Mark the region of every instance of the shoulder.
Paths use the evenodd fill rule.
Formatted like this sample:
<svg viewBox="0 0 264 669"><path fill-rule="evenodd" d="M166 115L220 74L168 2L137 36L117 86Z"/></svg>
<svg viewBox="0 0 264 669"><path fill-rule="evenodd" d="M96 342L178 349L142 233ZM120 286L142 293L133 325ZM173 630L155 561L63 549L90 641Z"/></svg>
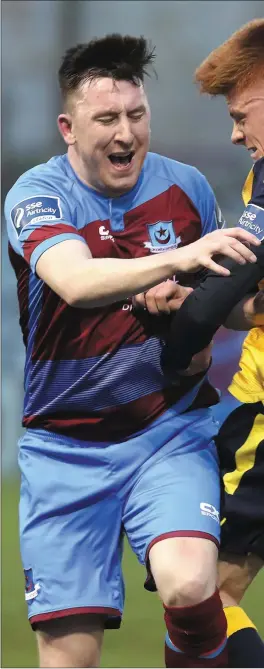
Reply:
<svg viewBox="0 0 264 669"><path fill-rule="evenodd" d="M258 237L262 242L264 239L264 158L262 158L256 162L250 172L246 180L242 193L246 207L239 221L239 226L247 229Z"/></svg>
<svg viewBox="0 0 264 669"><path fill-rule="evenodd" d="M254 164L253 171L253 177L252 192L251 201L257 204L262 207L264 207L264 156Z"/></svg>
<svg viewBox="0 0 264 669"><path fill-rule="evenodd" d="M72 209L71 199L71 193L72 185L64 166L63 156L58 156L53 158L46 163L38 165L22 174L8 192L5 201L4 207L6 222L11 235L15 232L16 236L21 232L22 228L29 223L40 223L44 221L51 221L64 219L68 221L71 217L70 213Z"/></svg>
<svg viewBox="0 0 264 669"><path fill-rule="evenodd" d="M28 170L19 177L7 194L7 199L15 193L20 193L24 190L32 189L32 191L36 189L43 188L45 195L49 189L53 192L57 190L61 193L65 190L69 189L69 186L71 181L68 176L65 167L64 156L57 156L52 158L47 162L36 166Z"/></svg>
<svg viewBox="0 0 264 669"><path fill-rule="evenodd" d="M163 181L167 183L167 187L174 185L178 186L194 203L199 209L202 201L214 198L213 192L206 178L196 167L155 153L148 153L145 167L147 175Z"/></svg>
<svg viewBox="0 0 264 669"><path fill-rule="evenodd" d="M161 178L164 178L176 183L189 184L202 186L206 183L208 183L204 175L195 167L190 165L162 155L150 152L147 156L146 165L147 169L150 173L154 173Z"/></svg>
<svg viewBox="0 0 264 669"><path fill-rule="evenodd" d="M6 219L11 218L14 225L14 218L21 217L26 215L30 217L35 211L39 213L41 210L46 214L50 216L54 214L59 219L62 215L61 210L63 206L69 207L71 198L73 183L67 174L64 163L63 156L56 156L47 162L36 166L30 169L21 175L6 195L4 208Z"/></svg>

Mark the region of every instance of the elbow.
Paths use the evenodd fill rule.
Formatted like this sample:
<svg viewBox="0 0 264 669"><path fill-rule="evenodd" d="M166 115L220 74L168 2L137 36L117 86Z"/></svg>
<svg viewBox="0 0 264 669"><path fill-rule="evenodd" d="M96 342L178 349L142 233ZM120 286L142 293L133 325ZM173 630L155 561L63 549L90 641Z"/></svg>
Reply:
<svg viewBox="0 0 264 669"><path fill-rule="evenodd" d="M77 309L91 308L98 305L93 303L93 302L86 298L86 299L81 295L77 293L72 290L66 291L63 297L63 298L67 305L72 308Z"/></svg>
<svg viewBox="0 0 264 669"><path fill-rule="evenodd" d="M64 285L63 287L59 292L60 296L69 307L76 308L76 309L81 308L84 306L84 301L81 292L74 287L74 284ZM89 300L86 300L86 306L88 301Z"/></svg>
<svg viewBox="0 0 264 669"><path fill-rule="evenodd" d="M101 299L92 295L89 296L86 291L76 289L74 286L72 286L65 289L64 290L61 296L68 306L75 309L90 309L102 306L105 304L105 301Z"/></svg>
<svg viewBox="0 0 264 669"><path fill-rule="evenodd" d="M70 292L69 292L63 298L67 305L71 307L72 308L79 309L77 308L82 308L82 300L77 296Z"/></svg>

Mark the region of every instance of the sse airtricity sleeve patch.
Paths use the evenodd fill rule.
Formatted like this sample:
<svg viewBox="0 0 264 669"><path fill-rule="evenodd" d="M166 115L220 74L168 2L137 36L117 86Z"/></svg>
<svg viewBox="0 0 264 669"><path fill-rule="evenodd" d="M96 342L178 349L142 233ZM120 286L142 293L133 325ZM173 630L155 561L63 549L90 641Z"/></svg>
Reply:
<svg viewBox="0 0 264 669"><path fill-rule="evenodd" d="M245 229L257 236L260 241L264 241L264 208L252 203L249 203L243 213L238 223L238 227Z"/></svg>
<svg viewBox="0 0 264 669"><path fill-rule="evenodd" d="M53 221L62 219L62 211L59 197L49 195L35 196L35 195L21 201L12 208L11 213L11 220L18 236L19 236L23 228L30 223L39 223L43 221Z"/></svg>
<svg viewBox="0 0 264 669"><path fill-rule="evenodd" d="M52 194L52 187L43 195L43 185L40 179L40 183L16 183L8 193L5 203L5 215L9 241L14 251L23 257L30 266L33 272L35 272L37 262L42 254L54 245L67 240L80 240L84 243L86 242L77 229L68 199L56 192Z"/></svg>

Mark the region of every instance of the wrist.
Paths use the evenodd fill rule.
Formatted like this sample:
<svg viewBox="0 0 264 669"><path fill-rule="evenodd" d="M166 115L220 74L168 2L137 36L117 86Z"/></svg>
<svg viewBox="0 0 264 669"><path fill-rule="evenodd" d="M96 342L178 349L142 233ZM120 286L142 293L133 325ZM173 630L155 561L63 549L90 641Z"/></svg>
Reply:
<svg viewBox="0 0 264 669"><path fill-rule="evenodd" d="M256 313L254 303L255 297L250 297L244 304L244 309L243 307L244 315L244 316L246 320L251 326L254 325L254 319L257 314Z"/></svg>
<svg viewBox="0 0 264 669"><path fill-rule="evenodd" d="M256 295L248 300L244 305L244 314L246 319L251 326L255 326L264 325L264 301L263 292L261 291Z"/></svg>
<svg viewBox="0 0 264 669"><path fill-rule="evenodd" d="M254 298L253 303L254 314L253 315L253 324L256 326L263 326L264 324L264 291L260 290Z"/></svg>

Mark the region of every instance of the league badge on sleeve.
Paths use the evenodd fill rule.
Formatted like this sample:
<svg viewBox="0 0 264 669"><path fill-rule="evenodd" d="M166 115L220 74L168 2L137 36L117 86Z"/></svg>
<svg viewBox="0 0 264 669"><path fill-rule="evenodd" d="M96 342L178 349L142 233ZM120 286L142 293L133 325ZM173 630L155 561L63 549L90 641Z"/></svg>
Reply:
<svg viewBox="0 0 264 669"><path fill-rule="evenodd" d="M181 242L181 237L179 236L177 237L175 233L172 221L160 221L151 224L147 224L147 227L150 241L144 243L144 247L149 249L153 253L159 253L169 249L176 249Z"/></svg>
<svg viewBox="0 0 264 669"><path fill-rule="evenodd" d="M34 584L32 567L29 569L24 569L25 581L25 600L28 601L35 598L38 594L40 587L39 583Z"/></svg>
<svg viewBox="0 0 264 669"><path fill-rule="evenodd" d="M264 209L256 204L252 203L248 204L241 217L238 223L238 227L242 227L255 235L260 241L264 241Z"/></svg>
<svg viewBox="0 0 264 669"><path fill-rule="evenodd" d="M11 220L17 234L19 236L23 228L30 223L38 223L46 221L52 221L62 219L62 214L59 197L46 195L41 197L37 195L23 200L16 205L11 211Z"/></svg>

